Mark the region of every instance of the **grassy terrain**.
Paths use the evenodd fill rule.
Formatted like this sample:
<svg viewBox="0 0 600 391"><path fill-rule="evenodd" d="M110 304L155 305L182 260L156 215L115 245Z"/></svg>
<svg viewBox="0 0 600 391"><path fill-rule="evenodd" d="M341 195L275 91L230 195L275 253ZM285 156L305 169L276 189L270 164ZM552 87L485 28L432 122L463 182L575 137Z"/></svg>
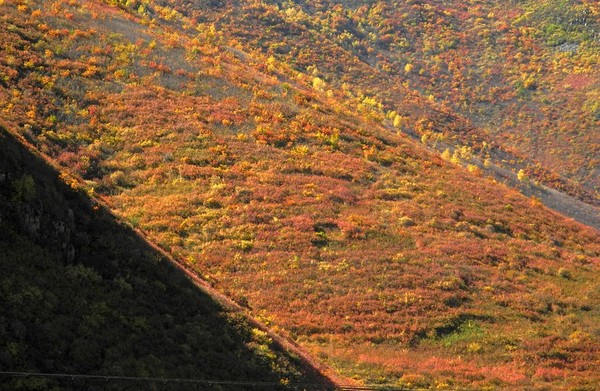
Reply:
<svg viewBox="0 0 600 391"><path fill-rule="evenodd" d="M439 104L436 92L419 87L421 63L403 62L399 72L369 64L371 43L342 45L330 30L338 24L354 31L339 15L350 14L342 8L323 7L335 20L315 24L326 16L316 5L269 4L258 2L199 2L194 5L141 3L45 2L20 3L5 1L2 10L1 120L63 166L90 195L104 198L114 211L161 246L199 271L209 282L264 321L346 375L366 383L392 383L409 387L592 389L599 387L598 266L600 251L598 232L551 212L537 201L484 177L475 165L464 170L457 162L469 160L475 149L462 141L466 137L481 142L484 133L453 112L456 101ZM447 142L446 130L456 133L460 147L446 161L406 135L425 136L425 143ZM425 28L428 16L422 3L409 5L415 14L414 29ZM582 145L594 149L593 133L582 131ZM396 73L404 75L386 89L382 83ZM356 7L359 16L375 6ZM378 21L376 11L367 20Z"/></svg>

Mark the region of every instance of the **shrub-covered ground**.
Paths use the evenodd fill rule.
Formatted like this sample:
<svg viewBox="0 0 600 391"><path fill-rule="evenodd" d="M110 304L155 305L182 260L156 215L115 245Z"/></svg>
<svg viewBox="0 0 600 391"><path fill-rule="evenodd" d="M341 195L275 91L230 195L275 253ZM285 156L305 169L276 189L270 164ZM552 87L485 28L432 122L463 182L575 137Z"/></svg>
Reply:
<svg viewBox="0 0 600 391"><path fill-rule="evenodd" d="M288 23L294 11L259 2L246 2L243 9L232 2L198 3L197 9L131 2L118 6L93 1L75 2L44 2L45 12L39 12L40 3L4 3L3 10L2 104L1 120L63 166L89 194L101 197L119 214L165 249L197 269L208 281L267 323L346 375L367 383L395 383L406 387L537 388L596 388L599 382L598 297L599 233L546 209L541 203L484 177L474 165L467 170L451 162L467 159L471 152L466 144L447 162L404 135L402 131L444 142L436 127L443 125L458 133L471 129L467 121L442 109L410 86L416 76L389 86L389 95L379 83L386 78L364 58L300 20ZM402 73L421 72L417 61L412 67L402 64Z"/></svg>

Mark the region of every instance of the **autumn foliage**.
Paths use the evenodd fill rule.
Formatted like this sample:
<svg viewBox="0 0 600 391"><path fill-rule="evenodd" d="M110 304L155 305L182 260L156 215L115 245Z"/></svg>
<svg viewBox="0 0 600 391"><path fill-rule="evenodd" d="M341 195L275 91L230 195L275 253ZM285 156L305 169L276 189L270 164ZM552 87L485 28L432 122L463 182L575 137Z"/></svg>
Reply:
<svg viewBox="0 0 600 391"><path fill-rule="evenodd" d="M581 198L593 202L596 111L592 103L598 87L592 75L598 45L586 38L587 28L540 33L539 8L532 1L512 10L497 3L463 1L454 10L435 2L350 2L334 6L327 2L199 1L197 7L182 3L67 1L21 3L3 0L1 21L8 26L0 35L3 51L0 60L0 120L64 167L90 195L104 199L116 213L175 256L197 269L209 282L276 329L346 375L365 383L391 383L408 387L594 388L600 384L600 344L597 339L600 238L597 231L568 219L484 176L474 164L469 171L452 162L489 158L506 167L529 167L528 174L543 181L552 177ZM583 2L575 8L582 13L599 11L592 2ZM581 48L571 56L558 48L577 41ZM434 148L451 146L454 152L442 160ZM537 149L537 144L552 145L548 153ZM536 172L533 161L545 164Z"/></svg>

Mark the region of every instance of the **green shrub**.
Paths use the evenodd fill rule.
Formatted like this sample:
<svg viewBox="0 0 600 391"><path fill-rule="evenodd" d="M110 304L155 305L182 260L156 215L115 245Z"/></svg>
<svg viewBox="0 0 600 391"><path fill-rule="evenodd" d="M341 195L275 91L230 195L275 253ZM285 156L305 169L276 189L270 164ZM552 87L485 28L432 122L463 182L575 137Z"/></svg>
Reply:
<svg viewBox="0 0 600 391"><path fill-rule="evenodd" d="M571 279L572 277L572 276L571 272L567 269L563 267L560 267L557 272L557 276L562 277L560 278Z"/></svg>
<svg viewBox="0 0 600 391"><path fill-rule="evenodd" d="M12 185L13 189L13 201L29 201L33 199L36 194L35 183L33 178L30 174L26 174L14 181Z"/></svg>

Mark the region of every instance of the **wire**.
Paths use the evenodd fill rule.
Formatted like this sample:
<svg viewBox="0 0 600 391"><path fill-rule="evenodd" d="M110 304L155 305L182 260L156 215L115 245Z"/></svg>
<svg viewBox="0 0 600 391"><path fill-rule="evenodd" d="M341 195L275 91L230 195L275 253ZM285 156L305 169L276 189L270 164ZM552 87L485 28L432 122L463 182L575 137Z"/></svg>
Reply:
<svg viewBox="0 0 600 391"><path fill-rule="evenodd" d="M195 379L185 378L168 378L146 377L103 375L68 374L61 373L24 372L13 371L0 371L0 376L27 377L35 377L58 378L74 380L90 380L123 381L161 383L165 384L170 383L180 383L212 385L235 386L262 387L261 389L278 388L294 390L300 389L316 391L422 391L431 390L428 388L409 388L388 384L358 385L338 385L318 383L293 383L244 381ZM451 388L454 391L482 391L481 389Z"/></svg>
<svg viewBox="0 0 600 391"><path fill-rule="evenodd" d="M291 383L244 381L195 379L176 378L139 377L129 376L95 375L56 373L26 372L11 371L0 371L0 376L27 377L36 377L57 378L75 380L92 380L115 381L149 382L158 383L186 383L191 384L243 386L269 388L280 387L292 389L303 388L308 388L312 390L326 390L353 391L368 390L391 391L405 391L409 389L405 388L400 388L396 386L380 385L329 385L314 383Z"/></svg>

